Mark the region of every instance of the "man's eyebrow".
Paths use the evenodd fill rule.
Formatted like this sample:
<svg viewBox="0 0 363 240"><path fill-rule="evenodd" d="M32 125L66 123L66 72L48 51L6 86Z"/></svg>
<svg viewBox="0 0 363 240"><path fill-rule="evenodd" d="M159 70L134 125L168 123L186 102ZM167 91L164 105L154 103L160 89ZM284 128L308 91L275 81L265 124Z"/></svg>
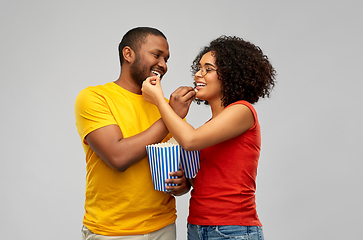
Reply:
<svg viewBox="0 0 363 240"><path fill-rule="evenodd" d="M165 52L159 49L155 49L154 51L156 51L161 54L162 54ZM168 60L170 58L170 54L169 53L166 57Z"/></svg>
<svg viewBox="0 0 363 240"><path fill-rule="evenodd" d="M160 53L164 53L165 52L161 50L156 48L157 49L152 50Z"/></svg>

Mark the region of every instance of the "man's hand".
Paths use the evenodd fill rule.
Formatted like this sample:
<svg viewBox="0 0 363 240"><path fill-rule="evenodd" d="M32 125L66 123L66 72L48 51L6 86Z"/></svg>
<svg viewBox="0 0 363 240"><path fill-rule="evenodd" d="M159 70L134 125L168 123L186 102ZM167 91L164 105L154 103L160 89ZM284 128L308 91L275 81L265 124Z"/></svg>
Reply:
<svg viewBox="0 0 363 240"><path fill-rule="evenodd" d="M175 172L170 172L169 175L172 176L176 176L179 178L171 179L166 179L165 182L167 185L166 184L166 189L170 191L166 192L175 196L180 196L188 192L190 188L190 184L189 183L186 179L184 175L184 169L183 171L180 167L180 170ZM177 184L177 186L170 186L167 184Z"/></svg>
<svg viewBox="0 0 363 240"><path fill-rule="evenodd" d="M191 103L194 99L196 94L192 87L181 86L172 93L170 97L169 104L174 111L179 117L184 118L187 114ZM142 88L142 92L143 98L151 103L157 105L159 108L158 102L164 101L163 91L161 87L160 78L155 76L147 78L143 83Z"/></svg>
<svg viewBox="0 0 363 240"><path fill-rule="evenodd" d="M173 110L177 113L179 117L184 118L185 118L188 112L191 103L194 99L196 94L193 88L191 87L181 86L172 93L170 97L169 103Z"/></svg>

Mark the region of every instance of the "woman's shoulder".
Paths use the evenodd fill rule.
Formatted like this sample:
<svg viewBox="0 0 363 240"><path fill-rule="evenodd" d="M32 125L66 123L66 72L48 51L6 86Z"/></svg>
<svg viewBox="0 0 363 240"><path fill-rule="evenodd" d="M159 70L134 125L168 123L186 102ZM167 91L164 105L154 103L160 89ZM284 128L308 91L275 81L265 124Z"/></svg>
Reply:
<svg viewBox="0 0 363 240"><path fill-rule="evenodd" d="M238 105L238 104L247 106L249 108L254 112L255 112L255 109L252 104L247 101L243 100L238 100L240 101L237 101L228 105L226 108L230 107L234 105Z"/></svg>
<svg viewBox="0 0 363 240"><path fill-rule="evenodd" d="M225 108L231 108L233 106L242 105L248 108L251 112L255 121L255 126L257 122L258 124L258 117L257 112L253 105L247 101L243 100L238 100L240 101L237 101L233 103L232 103Z"/></svg>

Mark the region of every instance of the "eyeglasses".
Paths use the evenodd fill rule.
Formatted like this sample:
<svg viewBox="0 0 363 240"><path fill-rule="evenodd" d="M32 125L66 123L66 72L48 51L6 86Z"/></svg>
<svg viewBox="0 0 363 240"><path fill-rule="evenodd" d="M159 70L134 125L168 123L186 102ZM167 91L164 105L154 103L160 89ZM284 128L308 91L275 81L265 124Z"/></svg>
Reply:
<svg viewBox="0 0 363 240"><path fill-rule="evenodd" d="M205 75L212 71L217 71L216 69L210 68L208 65L207 69L203 67L199 67L198 72L197 70L197 74L200 70L202 76L204 77Z"/></svg>

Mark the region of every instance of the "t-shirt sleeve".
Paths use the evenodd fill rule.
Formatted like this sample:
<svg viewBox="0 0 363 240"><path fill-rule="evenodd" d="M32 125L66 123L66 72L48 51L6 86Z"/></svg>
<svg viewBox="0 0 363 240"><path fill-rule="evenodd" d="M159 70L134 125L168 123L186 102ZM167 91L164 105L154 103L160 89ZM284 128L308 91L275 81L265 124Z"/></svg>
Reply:
<svg viewBox="0 0 363 240"><path fill-rule="evenodd" d="M85 137L91 132L95 130L108 125L117 124L112 114L108 105L107 100L102 94L95 91L89 88L86 88L80 92L76 99L75 104L75 112L76 124L78 132L83 142L86 144Z"/></svg>

